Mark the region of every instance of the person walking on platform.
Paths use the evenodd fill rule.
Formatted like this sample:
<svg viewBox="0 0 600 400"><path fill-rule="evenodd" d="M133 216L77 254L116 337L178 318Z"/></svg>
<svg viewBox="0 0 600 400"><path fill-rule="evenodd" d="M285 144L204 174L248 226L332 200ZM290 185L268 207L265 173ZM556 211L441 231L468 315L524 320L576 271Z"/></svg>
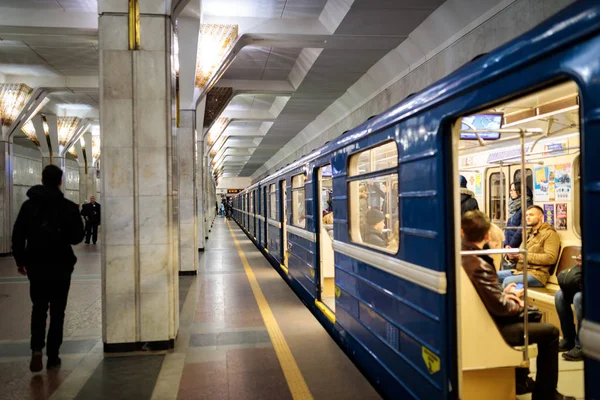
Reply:
<svg viewBox="0 0 600 400"><path fill-rule="evenodd" d="M90 236L94 245L97 242L98 228L101 222L101 208L100 204L96 202L94 196L90 196L90 202L82 206L81 214L84 218L86 222L85 227L85 231L86 235L85 239L85 243L88 244L90 243Z"/></svg>
<svg viewBox="0 0 600 400"><path fill-rule="evenodd" d="M47 336L47 369L58 367L61 363L59 356L59 350L62 343L65 312L70 285L71 275L77 260L71 246L81 242L84 236L83 225L77 205L64 197L60 190L63 172L58 166L48 165L42 172L42 185L32 187L27 193L28 199L23 203L14 226L12 238L12 251L20 274L27 276L30 282L30 296L32 303L31 326L31 345L32 355L29 369L33 372L38 372L43 368L42 351L45 345L47 311L50 307L50 324Z"/></svg>

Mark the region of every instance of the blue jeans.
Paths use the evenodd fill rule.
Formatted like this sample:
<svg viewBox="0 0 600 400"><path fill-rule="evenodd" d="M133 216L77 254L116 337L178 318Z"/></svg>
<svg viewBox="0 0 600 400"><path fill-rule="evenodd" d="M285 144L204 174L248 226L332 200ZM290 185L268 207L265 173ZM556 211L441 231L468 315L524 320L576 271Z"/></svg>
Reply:
<svg viewBox="0 0 600 400"><path fill-rule="evenodd" d="M511 283L523 283L523 274L513 274L511 270L502 270L497 272L498 277L504 288ZM542 288L546 286L530 274L526 277L528 278L528 287L535 287Z"/></svg>
<svg viewBox="0 0 600 400"><path fill-rule="evenodd" d="M563 338L571 343L574 343L576 346L580 346L579 339L579 329L576 330L573 320L573 311L572 313L571 302L574 306L575 312L575 316L577 319L578 329L581 325L583 311L582 302L582 292L578 292L571 298L565 295L561 289L555 295L555 304L560 321Z"/></svg>

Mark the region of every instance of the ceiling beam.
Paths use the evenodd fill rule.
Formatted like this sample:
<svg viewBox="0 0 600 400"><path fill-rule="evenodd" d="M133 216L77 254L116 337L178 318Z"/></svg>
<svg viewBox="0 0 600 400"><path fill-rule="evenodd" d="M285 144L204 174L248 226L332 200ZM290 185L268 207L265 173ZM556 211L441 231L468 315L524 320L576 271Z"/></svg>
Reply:
<svg viewBox="0 0 600 400"><path fill-rule="evenodd" d="M21 27L52 28L63 28L90 29L98 30L98 16L97 12L83 12L67 11L60 9L53 10L38 8L18 8L0 7L0 26Z"/></svg>

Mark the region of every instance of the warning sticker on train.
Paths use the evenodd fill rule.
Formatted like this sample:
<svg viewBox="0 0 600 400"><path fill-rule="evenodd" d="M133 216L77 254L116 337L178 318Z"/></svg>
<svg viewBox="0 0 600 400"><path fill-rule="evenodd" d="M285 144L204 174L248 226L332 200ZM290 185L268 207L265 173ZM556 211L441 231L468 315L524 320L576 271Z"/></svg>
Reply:
<svg viewBox="0 0 600 400"><path fill-rule="evenodd" d="M434 374L440 370L440 361L439 357L428 349L426 347L422 346L422 356L425 363L430 374Z"/></svg>

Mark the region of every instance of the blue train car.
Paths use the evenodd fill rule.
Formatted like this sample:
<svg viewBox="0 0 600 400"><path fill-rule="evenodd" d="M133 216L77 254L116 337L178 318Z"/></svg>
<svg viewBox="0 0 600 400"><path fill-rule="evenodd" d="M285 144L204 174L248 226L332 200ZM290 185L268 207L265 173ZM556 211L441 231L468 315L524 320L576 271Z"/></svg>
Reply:
<svg viewBox="0 0 600 400"><path fill-rule="evenodd" d="M600 242L583 238L594 238L594 221L600 221L600 161L589 155L600 147L600 3L581 0L521 37L465 65L447 77L248 188L235 199L245 199L235 215L239 224L381 393L388 398L468 398L470 362L464 339L466 289L461 289L459 173L473 176L474 196L480 196L480 206L496 224L504 224L509 182L515 182L523 164L530 174L536 203L542 202L557 210L556 226L562 241L561 256L550 272L547 285L553 285L567 248L579 248L585 261L584 320L581 327L581 339L585 353L585 398L600 398L600 385L592 378L600 375L600 308L592 306L598 303L600 294L593 291L593 282L600 282ZM544 188L544 162L552 161L551 178L561 169L577 182L570 186L556 179L556 198ZM531 300L543 307L545 292L532 289ZM512 177L504 184L496 185L508 172ZM564 227L560 224L558 210L564 211ZM251 198L258 199L259 207L248 205ZM560 151L553 147L560 138ZM492 381L488 389L493 399ZM537 145L547 150L534 151Z"/></svg>

